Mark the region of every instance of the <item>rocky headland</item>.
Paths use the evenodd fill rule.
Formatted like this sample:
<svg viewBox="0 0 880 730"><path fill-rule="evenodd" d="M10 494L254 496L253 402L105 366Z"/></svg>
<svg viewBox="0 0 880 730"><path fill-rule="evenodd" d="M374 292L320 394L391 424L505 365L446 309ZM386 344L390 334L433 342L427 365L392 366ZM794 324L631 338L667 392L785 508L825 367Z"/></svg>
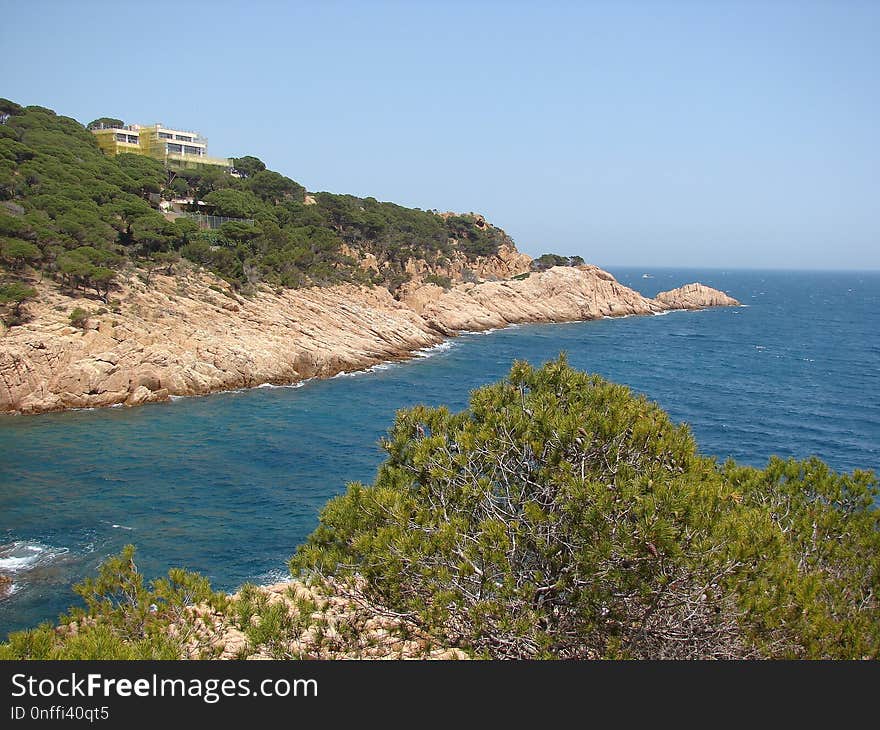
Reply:
<svg viewBox="0 0 880 730"><path fill-rule="evenodd" d="M0 413L36 413L67 409L139 404L264 384L292 384L403 358L466 330L484 330L514 323L570 321L734 304L725 294L693 284L649 300L577 256L544 254L535 260L518 250L512 238L480 214L410 208L368 197L311 191L250 155L234 159L235 170L180 171L148 155L105 155L89 128L50 109L3 100L1 119L5 140L14 147L0 215Z"/></svg>
<svg viewBox="0 0 880 730"><path fill-rule="evenodd" d="M403 285L394 297L386 287L349 284L278 291L262 285L248 298L235 293L224 281L194 266L180 265L171 276L153 274L148 283L134 270L122 278L108 305L93 297L64 291L53 281L33 282L40 296L29 306L30 322L6 329L0 338L0 413L38 413L65 409L139 404L264 384L286 384L363 369L381 362L404 359L459 332L484 330L519 323L561 322L739 304L722 292L694 283L649 299L617 282L612 275L594 266L562 267L526 274L529 258L512 249L479 266L480 275L499 279L456 283L447 288L422 281L428 269L413 262L414 280ZM74 327L68 315L78 306L89 314ZM445 274L461 278L455 261Z"/></svg>

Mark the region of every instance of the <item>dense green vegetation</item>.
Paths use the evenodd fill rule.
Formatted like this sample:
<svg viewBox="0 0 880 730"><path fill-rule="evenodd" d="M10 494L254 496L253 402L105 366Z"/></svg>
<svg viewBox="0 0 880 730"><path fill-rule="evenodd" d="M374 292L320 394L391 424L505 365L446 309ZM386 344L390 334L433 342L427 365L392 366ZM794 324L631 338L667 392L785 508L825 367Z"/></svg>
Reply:
<svg viewBox="0 0 880 730"><path fill-rule="evenodd" d="M763 470L701 457L686 425L675 426L660 408L620 386L571 369L562 358L538 370L517 362L506 381L473 392L468 410L454 415L444 408L417 407L400 412L384 446L388 456L372 486L355 483L325 507L318 528L293 559L290 568L339 576L357 573L366 579L366 599L413 618L426 630L489 657L614 657L659 658L755 657L836 658L880 657L880 516L877 479L871 473L837 474L816 458L803 462L774 460Z"/></svg>
<svg viewBox="0 0 880 730"><path fill-rule="evenodd" d="M532 261L531 267L533 271L543 271L555 266L580 266L585 264L584 258L576 255L568 257L550 253L546 253Z"/></svg>
<svg viewBox="0 0 880 730"><path fill-rule="evenodd" d="M171 266L182 257L208 268L245 293L261 281L278 288L328 284L345 281L384 284L393 289L409 277L403 272L407 258L414 257L441 263L456 250L472 258L493 253L508 238L498 228L478 225L474 216L447 216L354 196L319 193L307 200L304 186L266 167L259 159L248 155L234 160L235 172L205 165L197 169L171 169L148 157L124 153L114 158L103 156L92 134L78 122L41 107L24 107L0 98L0 264L4 283L26 280L34 270L50 275L69 288L92 290L105 300L120 269L134 265L150 270ZM249 221L224 223L219 229L201 229L191 218L166 219L159 210L161 199L191 198L190 210ZM355 258L369 252L378 260L379 272L361 270ZM103 118L89 124L116 124L122 120Z"/></svg>
<svg viewBox="0 0 880 730"><path fill-rule="evenodd" d="M517 362L505 381L473 391L468 409L460 413L420 406L401 411L383 444L388 455L371 486L355 483L323 509L319 526L291 560L291 572L362 588L356 602L398 614L442 645L458 645L477 657L660 658L788 657L793 658L880 658L880 488L872 472L835 473L819 460L773 460L762 470L700 455L687 426L673 424L657 405L601 378L572 370L563 357L538 369ZM98 577L75 588L87 603L60 623L78 622L77 632L45 626L11 635L0 658L178 657L196 629L184 606L202 601L224 612L276 655L285 656L286 616L255 604L250 591L233 606L198 577L178 570L147 588L133 567L131 550L105 564Z"/></svg>
<svg viewBox="0 0 880 730"><path fill-rule="evenodd" d="M321 658L381 644L381 637L364 637L355 626L372 616L367 610L362 617L351 617L355 624L340 623L325 611L329 588L311 584L306 593L289 585L284 602L251 584L245 584L232 596L212 591L206 578L180 569L171 569L167 576L146 584L134 561L135 549L130 545L101 564L97 575L74 586L84 605L61 617L57 626L47 622L33 629L10 634L8 643L0 643L0 660L18 659L61 660L216 659L223 652L230 629L246 640L236 646L233 658L245 659L253 655L277 659ZM405 639L408 634L405 628L399 635Z"/></svg>
<svg viewBox="0 0 880 730"><path fill-rule="evenodd" d="M220 610L228 609L230 602L226 596L212 591L207 580L199 575L179 569L172 569L166 578L159 579L146 586L134 563L134 547L128 545L121 553L106 560L96 577L87 579L73 588L86 606L74 609L60 619L60 629L46 623L35 629L11 634L8 643L0 645L0 659L24 658L45 659L179 659L187 643L199 645L197 618L187 609L197 603ZM168 630L171 625L178 627L173 633Z"/></svg>

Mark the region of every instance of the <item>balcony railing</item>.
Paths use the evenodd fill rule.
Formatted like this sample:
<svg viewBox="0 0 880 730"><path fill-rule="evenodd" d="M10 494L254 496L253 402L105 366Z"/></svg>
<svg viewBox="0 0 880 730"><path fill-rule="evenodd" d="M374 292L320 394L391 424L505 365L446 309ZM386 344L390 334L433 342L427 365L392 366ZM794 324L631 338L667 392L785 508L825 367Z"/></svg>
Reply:
<svg viewBox="0 0 880 730"><path fill-rule="evenodd" d="M177 162L183 164L203 164L216 166L231 167L231 162L229 158L219 158L206 155L202 155L183 153L167 152L165 156L167 161L172 162Z"/></svg>

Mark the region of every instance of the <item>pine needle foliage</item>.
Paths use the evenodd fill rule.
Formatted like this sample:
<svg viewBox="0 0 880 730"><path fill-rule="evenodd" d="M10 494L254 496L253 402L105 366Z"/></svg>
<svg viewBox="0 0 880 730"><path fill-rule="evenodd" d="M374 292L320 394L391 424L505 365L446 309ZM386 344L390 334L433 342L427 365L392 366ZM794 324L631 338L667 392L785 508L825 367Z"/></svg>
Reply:
<svg viewBox="0 0 880 730"><path fill-rule="evenodd" d="M836 474L816 458L801 462L773 459L765 470L717 462L700 454L687 426L674 424L660 407L626 388L570 368L563 356L539 369L518 361L504 381L473 391L468 409L460 413L422 406L400 411L383 445L388 455L371 487L357 482L323 509L319 526L290 562L292 570L337 576L362 575L370 599L404 613L440 638L495 658L557 657L696 658L781 657L806 658L877 657L880 650L880 539L877 480L872 473Z"/></svg>

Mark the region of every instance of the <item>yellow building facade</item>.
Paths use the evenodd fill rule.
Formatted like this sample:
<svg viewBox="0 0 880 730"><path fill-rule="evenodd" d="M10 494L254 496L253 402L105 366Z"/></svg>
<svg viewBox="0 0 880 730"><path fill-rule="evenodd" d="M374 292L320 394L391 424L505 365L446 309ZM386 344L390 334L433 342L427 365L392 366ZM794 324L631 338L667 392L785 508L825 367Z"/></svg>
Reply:
<svg viewBox="0 0 880 730"><path fill-rule="evenodd" d="M210 157L207 153L207 139L196 132L174 129L158 123L153 125L125 125L120 127L102 126L91 130L96 137L98 145L105 154L112 156L124 153L130 153L148 156L174 167L196 167L202 165L208 165L232 168L232 163L229 158Z"/></svg>

